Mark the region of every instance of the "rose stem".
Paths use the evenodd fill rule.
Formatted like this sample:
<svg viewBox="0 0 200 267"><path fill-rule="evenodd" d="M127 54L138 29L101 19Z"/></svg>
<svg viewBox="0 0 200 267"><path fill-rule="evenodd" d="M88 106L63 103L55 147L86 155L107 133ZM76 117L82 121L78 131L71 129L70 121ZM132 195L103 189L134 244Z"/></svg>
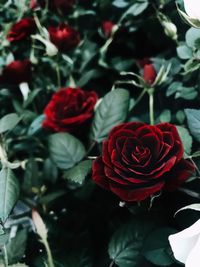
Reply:
<svg viewBox="0 0 200 267"><path fill-rule="evenodd" d="M149 96L149 107L150 123L152 125L154 125L154 90L155 89L151 88L148 90Z"/></svg>
<svg viewBox="0 0 200 267"><path fill-rule="evenodd" d="M57 81L58 86L60 89L61 85L61 80L59 66L57 62L56 67Z"/></svg>
<svg viewBox="0 0 200 267"><path fill-rule="evenodd" d="M140 102L147 91L146 88L144 89L143 90L136 100L133 107L132 108L129 112L129 118L131 116L135 108L139 103Z"/></svg>

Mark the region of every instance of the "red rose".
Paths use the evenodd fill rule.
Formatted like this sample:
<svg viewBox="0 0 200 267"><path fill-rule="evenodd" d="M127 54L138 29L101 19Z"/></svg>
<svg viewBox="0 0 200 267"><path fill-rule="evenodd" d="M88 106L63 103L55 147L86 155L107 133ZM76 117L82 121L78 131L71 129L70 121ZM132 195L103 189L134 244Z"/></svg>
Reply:
<svg viewBox="0 0 200 267"><path fill-rule="evenodd" d="M75 89L71 88L64 88L53 94L52 98L46 107L44 111L46 118L43 123L43 127L57 132L73 132L79 127L84 125L93 116L94 108L98 98L96 93L92 91L90 92L86 92L79 88Z"/></svg>
<svg viewBox="0 0 200 267"><path fill-rule="evenodd" d="M0 83L13 84L15 85L19 84L23 82L27 82L30 80L31 76L31 64L29 60L19 61L18 60L12 62L4 68L2 74L0 78Z"/></svg>
<svg viewBox="0 0 200 267"><path fill-rule="evenodd" d="M56 45L57 48L62 52L67 53L70 49L74 48L79 44L80 40L80 36L78 32L76 30L65 24L61 24L57 27L49 27L49 33L51 42Z"/></svg>
<svg viewBox="0 0 200 267"><path fill-rule="evenodd" d="M108 38L111 36L112 30L115 25L112 21L104 21L102 24L102 26L103 32L107 39Z"/></svg>
<svg viewBox="0 0 200 267"><path fill-rule="evenodd" d="M124 201L130 202L143 200L155 193L163 189L166 190L174 190L188 178L194 170L194 166L189 161L182 159L183 153L183 148L181 140L177 131L176 127L168 123L162 123L155 126L151 126L138 122L131 122L122 124L113 128L109 135L108 140L103 142L102 155L95 160L93 164L93 179L97 184L106 189L110 190L117 195Z"/></svg>
<svg viewBox="0 0 200 267"><path fill-rule="evenodd" d="M157 73L153 65L154 64L145 64L143 68L143 78L147 83L151 85L152 84L153 84L157 76Z"/></svg>
<svg viewBox="0 0 200 267"><path fill-rule="evenodd" d="M8 33L7 38L10 42L23 40L24 39L30 36L35 31L36 27L35 21L31 18L25 18L21 20L13 25Z"/></svg>

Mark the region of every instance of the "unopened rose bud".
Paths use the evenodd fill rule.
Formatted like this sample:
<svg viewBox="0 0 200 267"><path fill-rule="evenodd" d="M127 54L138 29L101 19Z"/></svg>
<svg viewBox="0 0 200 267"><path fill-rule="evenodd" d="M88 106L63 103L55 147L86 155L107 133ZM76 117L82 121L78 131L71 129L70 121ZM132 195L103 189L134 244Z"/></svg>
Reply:
<svg viewBox="0 0 200 267"><path fill-rule="evenodd" d="M47 229L41 217L37 211L33 209L32 212L32 219L36 229L37 233L41 238L42 240L46 240L47 238Z"/></svg>
<svg viewBox="0 0 200 267"><path fill-rule="evenodd" d="M143 70L143 77L144 81L150 85L153 84L157 76L157 73L153 65L154 64L145 64Z"/></svg>
<svg viewBox="0 0 200 267"><path fill-rule="evenodd" d="M164 28L165 34L169 37L174 40L177 40L177 28L175 24L170 21L164 21L162 24Z"/></svg>

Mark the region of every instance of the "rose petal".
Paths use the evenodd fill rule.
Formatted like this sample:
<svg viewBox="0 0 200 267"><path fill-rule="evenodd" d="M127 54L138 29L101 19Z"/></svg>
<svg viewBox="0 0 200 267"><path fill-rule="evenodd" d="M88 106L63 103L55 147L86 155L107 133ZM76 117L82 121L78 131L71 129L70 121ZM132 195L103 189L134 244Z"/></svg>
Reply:
<svg viewBox="0 0 200 267"><path fill-rule="evenodd" d="M102 161L102 157L98 157L93 163L93 176L92 176L94 181L100 186L108 190L110 189L107 177L105 176L104 169L104 165Z"/></svg>
<svg viewBox="0 0 200 267"><path fill-rule="evenodd" d="M179 163L175 165L175 167L169 172L171 173L166 174L165 181L166 179L166 183L164 189L168 191L172 191L176 189L190 177L193 172L194 174L195 169L194 165L190 162L188 160L182 159Z"/></svg>

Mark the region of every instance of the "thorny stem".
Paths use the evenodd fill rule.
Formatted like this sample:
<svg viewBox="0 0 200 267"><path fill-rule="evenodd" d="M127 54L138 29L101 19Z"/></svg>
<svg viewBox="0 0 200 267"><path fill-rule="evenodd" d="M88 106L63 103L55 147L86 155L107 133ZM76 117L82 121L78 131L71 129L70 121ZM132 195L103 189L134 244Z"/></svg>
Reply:
<svg viewBox="0 0 200 267"><path fill-rule="evenodd" d="M129 118L131 114L132 116L133 111L135 108L139 103L147 91L146 88L144 89L143 90L136 100L133 107L130 111L129 114Z"/></svg>
<svg viewBox="0 0 200 267"><path fill-rule="evenodd" d="M153 125L154 125L154 89L152 88L148 90L149 96L149 108L150 124Z"/></svg>
<svg viewBox="0 0 200 267"><path fill-rule="evenodd" d="M60 89L61 86L61 80L59 66L57 62L56 66L56 70L57 80L57 84Z"/></svg>
<svg viewBox="0 0 200 267"><path fill-rule="evenodd" d="M47 254L48 267L55 267L53 260L52 254L48 243L47 239L43 239L45 240L42 240L43 245L44 244Z"/></svg>
<svg viewBox="0 0 200 267"><path fill-rule="evenodd" d="M109 267L113 267L114 263L114 261L112 261L109 266Z"/></svg>

